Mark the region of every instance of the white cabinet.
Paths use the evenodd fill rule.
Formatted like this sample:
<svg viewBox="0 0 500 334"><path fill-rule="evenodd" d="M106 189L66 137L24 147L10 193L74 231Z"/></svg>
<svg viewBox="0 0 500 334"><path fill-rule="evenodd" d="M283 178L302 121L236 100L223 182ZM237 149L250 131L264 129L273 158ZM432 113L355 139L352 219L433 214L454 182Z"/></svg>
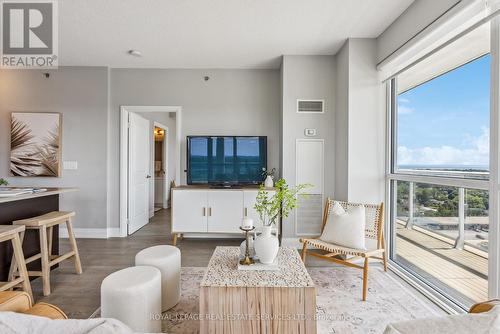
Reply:
<svg viewBox="0 0 500 334"><path fill-rule="evenodd" d="M207 232L208 198L208 193L204 190L191 190L187 191L173 191L172 220L172 231L177 232Z"/></svg>
<svg viewBox="0 0 500 334"><path fill-rule="evenodd" d="M208 232L219 233L241 233L239 227L243 217L243 191L227 190L212 190L208 192Z"/></svg>
<svg viewBox="0 0 500 334"><path fill-rule="evenodd" d="M261 228L259 216L254 208L258 191L257 189L199 189L187 187L173 188L172 203L172 233L188 233L241 234L239 227L244 216L253 218L257 231ZM270 196L274 195L275 191L269 191Z"/></svg>

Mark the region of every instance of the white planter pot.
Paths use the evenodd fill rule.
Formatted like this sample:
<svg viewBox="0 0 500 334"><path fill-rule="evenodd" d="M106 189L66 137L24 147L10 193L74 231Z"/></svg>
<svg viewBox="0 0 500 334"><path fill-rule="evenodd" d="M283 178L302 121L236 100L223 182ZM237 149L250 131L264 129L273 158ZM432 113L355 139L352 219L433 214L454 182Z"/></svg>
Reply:
<svg viewBox="0 0 500 334"><path fill-rule="evenodd" d="M267 188L271 188L274 187L274 182L272 176L268 175L265 180L264 182L264 186Z"/></svg>
<svg viewBox="0 0 500 334"><path fill-rule="evenodd" d="M262 233L255 239L254 243L254 247L256 255L262 264L272 264L277 256L279 248L279 242L277 237L271 233L271 226L262 226Z"/></svg>

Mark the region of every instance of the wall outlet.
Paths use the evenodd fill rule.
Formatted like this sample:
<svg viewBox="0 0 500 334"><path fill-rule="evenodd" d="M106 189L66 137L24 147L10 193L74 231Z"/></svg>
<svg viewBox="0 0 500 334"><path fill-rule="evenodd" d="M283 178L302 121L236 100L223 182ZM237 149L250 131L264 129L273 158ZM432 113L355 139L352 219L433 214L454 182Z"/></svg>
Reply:
<svg viewBox="0 0 500 334"><path fill-rule="evenodd" d="M78 162L76 161L63 161L63 169L66 170L77 170L78 168Z"/></svg>
<svg viewBox="0 0 500 334"><path fill-rule="evenodd" d="M310 137L316 136L317 132L316 129L310 128L306 128L304 131L305 136Z"/></svg>

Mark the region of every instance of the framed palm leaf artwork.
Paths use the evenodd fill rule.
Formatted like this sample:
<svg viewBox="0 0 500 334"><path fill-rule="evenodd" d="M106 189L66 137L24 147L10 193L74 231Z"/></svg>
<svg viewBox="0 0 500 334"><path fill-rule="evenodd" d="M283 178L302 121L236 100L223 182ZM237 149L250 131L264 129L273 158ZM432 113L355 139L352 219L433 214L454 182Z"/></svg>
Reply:
<svg viewBox="0 0 500 334"><path fill-rule="evenodd" d="M11 158L10 171L13 176L18 176L35 177L39 176L54 177L59 177L61 168L61 157L62 117L60 113L30 112L13 112L11 115Z"/></svg>

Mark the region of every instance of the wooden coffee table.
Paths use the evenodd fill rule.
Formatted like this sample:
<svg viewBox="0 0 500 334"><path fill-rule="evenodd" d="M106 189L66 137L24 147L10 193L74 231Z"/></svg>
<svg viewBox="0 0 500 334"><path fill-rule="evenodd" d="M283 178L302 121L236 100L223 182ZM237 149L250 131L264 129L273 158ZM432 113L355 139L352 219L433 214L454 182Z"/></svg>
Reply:
<svg viewBox="0 0 500 334"><path fill-rule="evenodd" d="M316 294L313 282L300 258L296 249L283 247L279 249L278 258L279 270L267 271L237 270L239 247L217 247L212 256L200 287L200 333L228 333L244 334L249 333L316 333Z"/></svg>

